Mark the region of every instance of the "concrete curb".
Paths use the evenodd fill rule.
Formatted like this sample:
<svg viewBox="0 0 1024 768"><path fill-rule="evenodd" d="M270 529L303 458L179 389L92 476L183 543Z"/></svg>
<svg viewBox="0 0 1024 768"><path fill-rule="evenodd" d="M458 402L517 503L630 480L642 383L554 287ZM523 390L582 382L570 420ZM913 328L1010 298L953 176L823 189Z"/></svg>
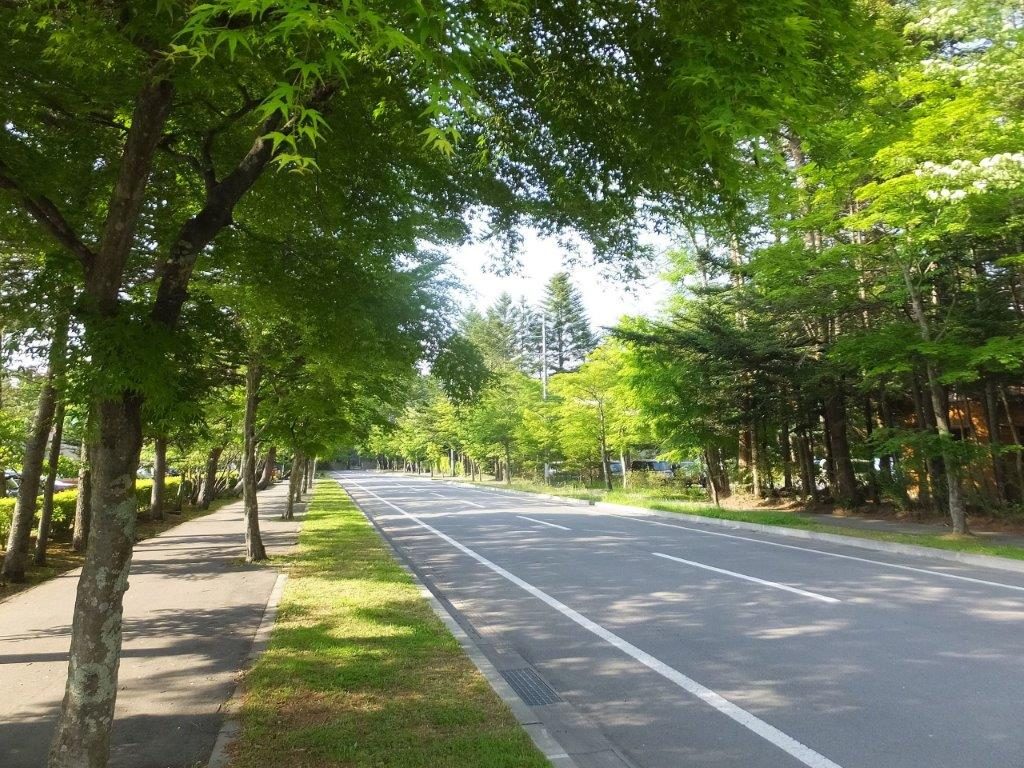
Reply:
<svg viewBox="0 0 1024 768"><path fill-rule="evenodd" d="M474 639L465 631L452 614L425 584L387 534L349 494L350 499L360 511L385 543L399 564L409 575L434 612L459 643L463 650L494 691L509 708L517 721L527 733L535 745L555 768L578 768L577 764L564 748L543 725L528 705L523 702L490 661ZM347 495L348 490L341 486ZM208 768L221 768L213 765Z"/></svg>
<svg viewBox="0 0 1024 768"><path fill-rule="evenodd" d="M979 567L1024 574L1024 561L996 556L953 551L924 546L874 540L855 536L828 533L687 514L605 502L593 502L548 494L517 490L491 488L487 487L487 491L519 496L552 500L571 506L590 506L596 509L628 516L651 515L680 522L686 522L738 531L746 531L811 541L817 541L848 546L873 551L919 558L939 559ZM481 490L480 485L446 480L442 478L441 482L452 485Z"/></svg>
<svg viewBox="0 0 1024 768"><path fill-rule="evenodd" d="M243 683L240 679L231 696L224 705L222 709L226 717L219 732L207 764L207 768L223 768L229 764L230 758L228 750L232 742L236 739L241 727L238 717L243 696ZM247 669L266 650L276 619L279 605L287 578L287 574L279 573L271 592L260 623L253 637L253 642L246 660Z"/></svg>

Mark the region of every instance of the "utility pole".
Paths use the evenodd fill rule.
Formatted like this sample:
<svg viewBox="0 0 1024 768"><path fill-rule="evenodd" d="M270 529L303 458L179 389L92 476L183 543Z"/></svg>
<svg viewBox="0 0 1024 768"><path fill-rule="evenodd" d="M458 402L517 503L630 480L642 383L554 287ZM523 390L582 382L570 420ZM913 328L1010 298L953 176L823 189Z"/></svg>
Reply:
<svg viewBox="0 0 1024 768"><path fill-rule="evenodd" d="M542 394L542 400L546 402L547 398L547 365L546 342L546 312L542 312L541 356L541 372ZM543 481L546 485L549 481L550 464L545 460L543 471L544 474Z"/></svg>

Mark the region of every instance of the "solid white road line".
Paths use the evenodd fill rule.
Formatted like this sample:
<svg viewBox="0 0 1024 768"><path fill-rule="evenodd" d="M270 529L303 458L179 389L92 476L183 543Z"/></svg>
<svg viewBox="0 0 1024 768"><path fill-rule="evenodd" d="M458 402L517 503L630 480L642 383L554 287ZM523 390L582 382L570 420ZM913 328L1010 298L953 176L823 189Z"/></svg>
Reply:
<svg viewBox="0 0 1024 768"><path fill-rule="evenodd" d="M609 513L613 517L635 520L639 522L698 533L702 534L746 541L764 545L806 552L831 557L872 564L912 572L1023 592L1024 587L920 568L811 548L763 540L750 537L705 530L686 526L646 519L634 516Z"/></svg>
<svg viewBox="0 0 1024 768"><path fill-rule="evenodd" d="M829 603L840 603L838 599L793 587L776 582L770 581L728 570L658 552L651 552L654 556L729 576L797 594Z"/></svg>
<svg viewBox="0 0 1024 768"><path fill-rule="evenodd" d="M708 688L690 678L566 605L550 595L501 567L410 513L356 483L350 482L356 488L391 507L423 528L546 604L587 630L767 741L790 755L809 768L842 768L837 764Z"/></svg>
<svg viewBox="0 0 1024 768"><path fill-rule="evenodd" d="M543 525L562 530L566 531L570 531L571 529L565 526L560 525L548 522L531 517L522 515L516 515L521 519L526 520Z"/></svg>

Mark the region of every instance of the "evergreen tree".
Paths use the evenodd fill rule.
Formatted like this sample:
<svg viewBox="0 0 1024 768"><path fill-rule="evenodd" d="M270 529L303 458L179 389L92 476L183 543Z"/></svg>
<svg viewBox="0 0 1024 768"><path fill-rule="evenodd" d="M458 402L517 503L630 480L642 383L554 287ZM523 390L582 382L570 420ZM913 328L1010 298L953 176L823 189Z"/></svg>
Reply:
<svg viewBox="0 0 1024 768"><path fill-rule="evenodd" d="M564 372L579 367L596 344L579 291L570 281L568 273L562 272L554 274L547 285L541 308L546 326L547 360L552 372Z"/></svg>

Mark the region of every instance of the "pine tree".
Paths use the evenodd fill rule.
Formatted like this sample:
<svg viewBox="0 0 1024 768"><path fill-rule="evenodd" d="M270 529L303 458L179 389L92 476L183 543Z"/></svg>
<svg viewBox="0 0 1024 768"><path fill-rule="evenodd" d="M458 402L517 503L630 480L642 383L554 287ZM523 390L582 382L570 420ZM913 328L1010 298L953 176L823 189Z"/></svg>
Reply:
<svg viewBox="0 0 1024 768"><path fill-rule="evenodd" d="M563 372L574 369L584 362L587 354L597 345L583 305L582 297L578 290L570 281L568 273L561 272L553 275L547 286L541 308L546 325L547 355L548 364L553 372Z"/></svg>

